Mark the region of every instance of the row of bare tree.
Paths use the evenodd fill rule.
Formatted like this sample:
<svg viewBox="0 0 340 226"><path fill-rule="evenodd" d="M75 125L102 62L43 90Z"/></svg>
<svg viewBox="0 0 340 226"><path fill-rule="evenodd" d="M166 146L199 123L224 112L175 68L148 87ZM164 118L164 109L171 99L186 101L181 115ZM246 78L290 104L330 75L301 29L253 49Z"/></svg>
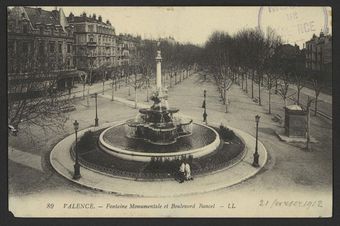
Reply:
<svg viewBox="0 0 340 226"><path fill-rule="evenodd" d="M47 55L41 54L35 55L34 51L22 52L18 50L16 51L8 48L7 63L8 61L8 124L17 127L25 121L25 125L35 125L39 126L43 129L49 128L54 129L62 128L62 122L66 121L62 113L68 109L70 102L68 96L64 96L61 92L57 92L58 78L61 77L61 73L67 71L68 67L59 55Z"/></svg>
<svg viewBox="0 0 340 226"><path fill-rule="evenodd" d="M138 89L145 88L146 90L146 100L149 101L149 89L151 88L150 83L153 79L156 83L155 75L156 65L155 59L157 51L157 40L143 40L142 43L137 50L137 55L131 63L131 65L121 67L117 67L110 73L114 84L121 79L119 78L124 77L126 82L125 85L129 86L129 95L131 95L130 88L134 89L135 99L135 107L137 107L137 93ZM190 75L194 65L196 62L196 58L199 54L200 48L190 44L171 43L167 41L161 41L159 49L162 51L162 67L163 83L167 80L170 88L178 84Z"/></svg>
<svg viewBox="0 0 340 226"><path fill-rule="evenodd" d="M283 43L280 36L276 34L274 30L269 28L265 33L259 29L255 28L248 28L240 31L234 35L230 35L226 32L216 31L210 36L201 52L200 63L212 73L216 82L222 100L226 107L226 113L228 110L228 105L227 92L236 81L246 93L251 92L251 98L260 105L262 104L261 97L261 91L264 87L268 92L268 112L271 113L271 98L272 92L281 96L286 107L288 98L294 99L296 104L301 105L301 90L305 87L307 83L312 84L309 88L313 88L315 94L314 99L315 115L317 110L318 97L325 84L325 80L322 71L311 71L306 69L305 64L305 52L299 49L299 47ZM292 85L295 86L296 91L292 94L288 92ZM255 98L255 86L256 82L258 85L258 94Z"/></svg>

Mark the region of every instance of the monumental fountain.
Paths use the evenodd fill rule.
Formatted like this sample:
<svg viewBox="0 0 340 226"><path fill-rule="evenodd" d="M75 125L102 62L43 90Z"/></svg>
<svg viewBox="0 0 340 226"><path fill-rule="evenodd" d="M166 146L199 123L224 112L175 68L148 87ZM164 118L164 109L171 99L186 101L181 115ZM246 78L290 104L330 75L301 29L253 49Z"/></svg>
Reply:
<svg viewBox="0 0 340 226"><path fill-rule="evenodd" d="M156 86L151 99L153 103L152 107L139 109L139 113L136 117L118 125L115 125L106 129L100 134L99 141L100 148L111 155L128 160L133 160L147 162L153 159L164 160L180 159L189 157L194 158L201 157L212 152L218 148L220 144L219 134L213 129L205 125L194 123L192 119L179 115L179 108L169 107L168 100L168 93L166 88L162 86L162 76L161 65L162 59L160 50L158 49L156 59Z"/></svg>
<svg viewBox="0 0 340 226"><path fill-rule="evenodd" d="M89 127L78 132L79 139L76 143L74 134L68 136L58 143L51 152L50 161L54 169L66 178L86 186L105 191L129 194L155 195L154 190L150 193L145 188L140 191L141 181L166 180L173 180L183 159L190 161L192 175L196 178L194 183L198 181L200 176L207 178L211 175L224 174L220 177L231 178L231 180L220 180L221 184L216 186L215 180L211 183L205 183L197 187L191 186L189 190L177 189L162 189L161 183L149 184L159 186L158 196L181 194L190 194L194 192L208 191L232 185L241 181L257 172L259 168L255 170L249 170L252 152L246 151L254 146L255 139L248 134L235 128L229 128L215 124L206 125L183 115L179 113L179 108L169 107L168 101L173 101L168 95L167 88L162 86L162 76L161 65L162 59L160 49L155 59L157 64L156 75L156 85L151 99L153 103L150 107L140 108L135 118L117 122L104 123L100 126ZM266 161L266 152L262 143L259 150L261 167ZM74 164L79 161L80 173L77 182L73 174ZM128 181L126 179L130 180L130 187L120 186ZM247 164L237 164L243 161ZM229 132L233 136L226 136Z"/></svg>

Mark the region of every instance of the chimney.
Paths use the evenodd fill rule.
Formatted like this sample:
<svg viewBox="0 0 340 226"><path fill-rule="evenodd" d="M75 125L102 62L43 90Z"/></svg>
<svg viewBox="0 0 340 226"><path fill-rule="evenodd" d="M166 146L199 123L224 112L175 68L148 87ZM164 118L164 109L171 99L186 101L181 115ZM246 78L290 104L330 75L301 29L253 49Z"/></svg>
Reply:
<svg viewBox="0 0 340 226"><path fill-rule="evenodd" d="M37 8L39 15L41 15L42 11L42 9L41 8Z"/></svg>
<svg viewBox="0 0 340 226"><path fill-rule="evenodd" d="M102 22L102 18L99 14L98 21L101 22Z"/></svg>
<svg viewBox="0 0 340 226"><path fill-rule="evenodd" d="M83 12L82 15L82 17L86 17L86 12Z"/></svg>
<svg viewBox="0 0 340 226"><path fill-rule="evenodd" d="M94 12L93 17L93 19L96 20L96 14Z"/></svg>
<svg viewBox="0 0 340 226"><path fill-rule="evenodd" d="M320 37L324 37L324 34L322 30L321 29L320 36Z"/></svg>
<svg viewBox="0 0 340 226"><path fill-rule="evenodd" d="M74 19L74 14L71 12L69 15L69 21L73 21Z"/></svg>

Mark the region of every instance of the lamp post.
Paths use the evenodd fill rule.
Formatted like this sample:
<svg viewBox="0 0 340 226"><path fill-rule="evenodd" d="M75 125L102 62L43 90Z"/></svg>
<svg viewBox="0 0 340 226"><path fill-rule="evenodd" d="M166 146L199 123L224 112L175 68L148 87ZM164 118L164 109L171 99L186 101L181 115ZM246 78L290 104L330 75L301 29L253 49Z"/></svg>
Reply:
<svg viewBox="0 0 340 226"><path fill-rule="evenodd" d="M258 125L260 118L260 116L258 115L255 116L256 126L256 137L255 152L253 156L254 156L254 160L252 165L255 167L259 167L259 161L258 146Z"/></svg>
<svg viewBox="0 0 340 226"><path fill-rule="evenodd" d="M97 107L97 93L94 94L95 98L95 102L96 110L95 122L95 126L98 126L98 120Z"/></svg>
<svg viewBox="0 0 340 226"><path fill-rule="evenodd" d="M207 120L206 105L206 90L204 90L204 99L202 107L204 108L203 119L203 123L204 121L207 125Z"/></svg>
<svg viewBox="0 0 340 226"><path fill-rule="evenodd" d="M104 70L103 74L102 79L103 88L102 86L102 93L104 96L104 92L105 82L106 73Z"/></svg>
<svg viewBox="0 0 340 226"><path fill-rule="evenodd" d="M80 172L80 166L78 160L78 156L77 139L77 132L79 128L79 124L76 119L74 123L73 122L75 133L75 159L74 170L74 174L73 179L77 180L81 177Z"/></svg>
<svg viewBox="0 0 340 226"><path fill-rule="evenodd" d="M116 77L112 76L112 96L111 101L114 101L114 96L115 82L115 78Z"/></svg>

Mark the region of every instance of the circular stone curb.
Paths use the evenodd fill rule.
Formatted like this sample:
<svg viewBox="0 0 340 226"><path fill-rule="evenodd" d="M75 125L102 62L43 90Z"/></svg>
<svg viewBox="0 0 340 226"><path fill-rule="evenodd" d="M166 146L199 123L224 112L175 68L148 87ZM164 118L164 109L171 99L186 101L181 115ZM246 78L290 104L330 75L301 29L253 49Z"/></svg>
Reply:
<svg viewBox="0 0 340 226"><path fill-rule="evenodd" d="M75 139L74 134L68 136L55 145L50 154L50 163L57 173L70 180L82 186L92 189L120 195L148 197L171 197L185 195L190 195L209 192L229 187L242 182L258 173L265 164L267 160L267 152L262 142L258 141L258 151L260 156L259 161L260 166L256 168L252 166L253 157L253 153L248 150L255 150L255 138L249 134L236 128L228 127L234 131L244 142L246 150L244 155L238 162L210 174L201 175L196 177L193 181L189 181L184 183L179 183L175 180L171 181L138 181L111 176L106 175L81 167L81 177L78 181L73 179L74 162L70 153L70 149ZM121 123L117 122L106 123L99 127L92 127L78 131L79 137L89 130L95 131L103 128Z"/></svg>
<svg viewBox="0 0 340 226"><path fill-rule="evenodd" d="M102 150L111 155L127 160L145 162L150 162L152 159L152 157L157 157L171 160L172 159L176 159L182 156L187 156L191 155L194 158L198 158L206 155L216 150L220 144L220 139L219 135L216 130L205 125L198 123L193 123L195 124L209 129L213 131L216 137L213 142L202 147L185 151L176 152L160 153L148 153L132 151L126 150L112 145L106 142L103 138L104 134L113 127L118 126L125 123L121 123L114 126L109 127L102 132L99 137L99 146Z"/></svg>

